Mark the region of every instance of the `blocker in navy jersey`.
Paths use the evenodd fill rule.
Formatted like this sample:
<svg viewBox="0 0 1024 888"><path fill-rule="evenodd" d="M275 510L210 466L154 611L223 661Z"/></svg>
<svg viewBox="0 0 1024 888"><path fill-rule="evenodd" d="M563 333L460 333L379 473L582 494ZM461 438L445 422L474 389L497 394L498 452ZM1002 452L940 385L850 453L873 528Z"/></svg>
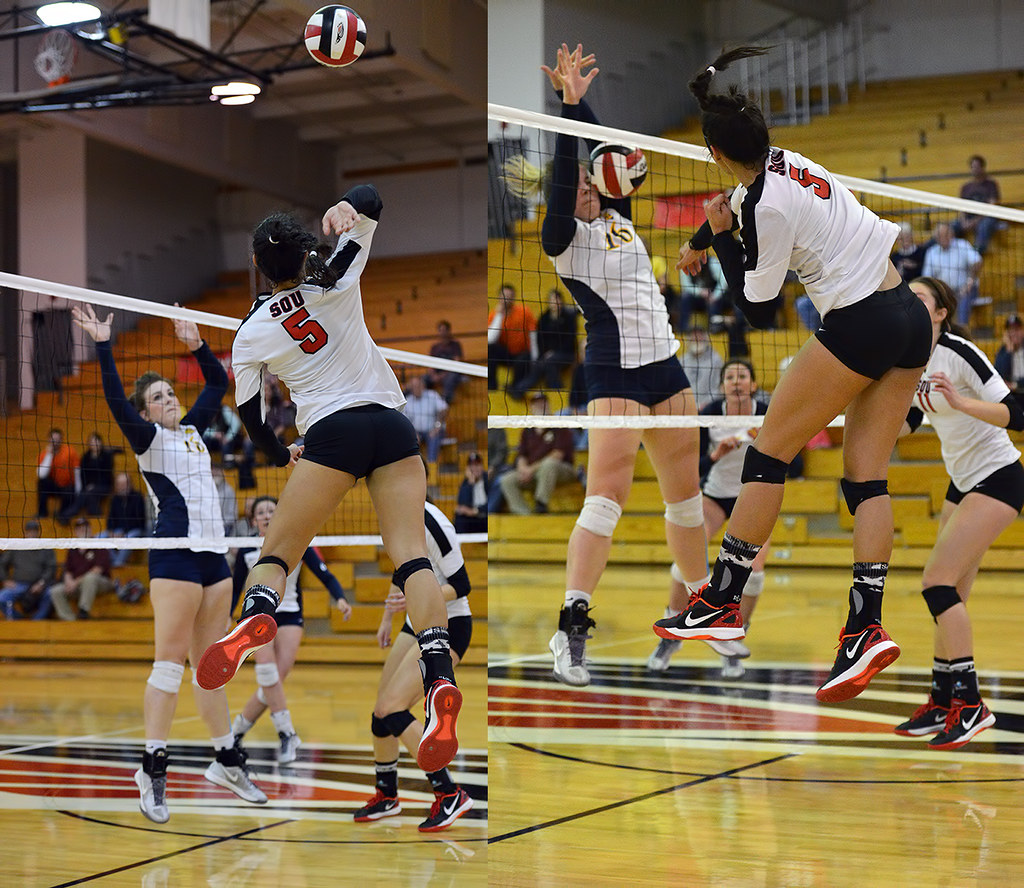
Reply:
<svg viewBox="0 0 1024 888"><path fill-rule="evenodd" d="M303 600L300 579L303 564L322 582L334 601L346 598L341 585L331 572L318 549L311 546L305 552L301 563L286 578L285 590L276 609L274 618L279 627L287 625L304 626ZM241 596L248 573L260 558L260 549L240 549L236 557L233 579L232 603L231 608L233 612Z"/></svg>

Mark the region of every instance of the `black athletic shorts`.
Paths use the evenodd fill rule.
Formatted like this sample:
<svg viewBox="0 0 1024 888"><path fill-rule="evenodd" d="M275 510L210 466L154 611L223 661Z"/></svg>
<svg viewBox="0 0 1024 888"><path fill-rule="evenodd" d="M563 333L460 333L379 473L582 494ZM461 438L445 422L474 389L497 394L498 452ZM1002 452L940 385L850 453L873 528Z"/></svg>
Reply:
<svg viewBox="0 0 1024 888"><path fill-rule="evenodd" d="M467 616L448 617L448 627L450 647L459 657L460 661L464 658L465 653L470 643L472 632L472 616ZM401 631L416 638L416 634L407 619L403 624Z"/></svg>
<svg viewBox="0 0 1024 888"><path fill-rule="evenodd" d="M815 336L837 359L854 372L878 380L891 368L924 368L930 358L932 329L928 311L906 282L886 291L878 291L852 305L827 312Z"/></svg>
<svg viewBox="0 0 1024 888"><path fill-rule="evenodd" d="M148 562L150 580L161 578L195 583L204 587L209 587L220 581L232 577L224 554L204 551L196 551L184 549L154 549L149 551Z"/></svg>
<svg viewBox="0 0 1024 888"><path fill-rule="evenodd" d="M689 388L690 384L677 358L673 357L637 368L626 368L605 364L584 364L584 372L589 401L599 398L622 398L638 402L648 407L652 407Z"/></svg>
<svg viewBox="0 0 1024 888"><path fill-rule="evenodd" d="M396 462L407 457L420 455L417 435L409 419L398 410L374 404L340 410L314 423L305 436L302 458L353 475L358 479L368 476L377 468Z"/></svg>
<svg viewBox="0 0 1024 888"><path fill-rule="evenodd" d="M725 498L712 496L704 493L703 497L712 501L718 505L723 511L727 519L731 516L738 497Z"/></svg>
<svg viewBox="0 0 1024 888"><path fill-rule="evenodd" d="M994 472L967 491L961 491L950 482L945 498L949 502L955 505L960 503L967 493L980 493L1004 503L1019 512L1024 508L1024 466L1019 462L1014 462Z"/></svg>

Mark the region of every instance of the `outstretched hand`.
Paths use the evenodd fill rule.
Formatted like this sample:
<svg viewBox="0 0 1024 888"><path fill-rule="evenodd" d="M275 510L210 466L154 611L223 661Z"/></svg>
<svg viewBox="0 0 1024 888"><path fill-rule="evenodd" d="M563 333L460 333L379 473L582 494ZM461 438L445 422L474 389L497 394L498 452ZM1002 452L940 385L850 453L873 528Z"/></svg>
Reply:
<svg viewBox="0 0 1024 888"><path fill-rule="evenodd" d="M190 351L194 351L200 347L202 343L202 339L198 327L195 322L179 319L173 319L173 326L175 335ZM181 307L176 301L175 307Z"/></svg>
<svg viewBox="0 0 1024 888"><path fill-rule="evenodd" d="M109 312L105 320L99 320L92 306L86 303L81 306L73 305L71 310L74 322L81 328L96 342L106 342L110 340L111 334L111 324L114 312Z"/></svg>
<svg viewBox="0 0 1024 888"><path fill-rule="evenodd" d="M563 91L564 87L561 79L556 70L545 65L541 65L541 69L548 77L552 87L557 92ZM580 67L588 67L596 62L595 54L590 54L580 59ZM555 68L557 69L558 63L556 59ZM597 74L597 69L594 70L593 74Z"/></svg>
<svg viewBox="0 0 1024 888"><path fill-rule="evenodd" d="M548 76L553 81L557 76L563 91L563 103L571 105L577 104L583 99L599 69L595 68L584 74L584 69L594 64L596 60L593 54L583 55L582 45L578 44L575 50L571 51L564 42L557 52L556 70Z"/></svg>
<svg viewBox="0 0 1024 888"><path fill-rule="evenodd" d="M344 200L327 210L322 220L322 232L326 236L331 234L340 235L349 231L357 224L359 217L358 213L351 204Z"/></svg>

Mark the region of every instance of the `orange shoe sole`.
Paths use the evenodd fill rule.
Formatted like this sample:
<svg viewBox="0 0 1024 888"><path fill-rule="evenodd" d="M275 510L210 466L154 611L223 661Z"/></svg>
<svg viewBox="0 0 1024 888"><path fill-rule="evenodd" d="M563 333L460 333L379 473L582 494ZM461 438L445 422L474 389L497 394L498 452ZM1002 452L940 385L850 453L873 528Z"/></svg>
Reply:
<svg viewBox="0 0 1024 888"><path fill-rule="evenodd" d="M426 727L417 750L417 765L426 772L432 773L446 767L458 751L458 742L456 734L456 722L462 703L462 694L454 684L444 683L439 686L435 685L429 692L425 701Z"/></svg>
<svg viewBox="0 0 1024 888"><path fill-rule="evenodd" d="M205 651L196 667L196 680L199 686L207 690L213 690L224 686L233 677L244 660L249 654L271 642L276 635L277 625L273 617L265 614L257 614L239 623L234 629L221 639L215 642Z"/></svg>

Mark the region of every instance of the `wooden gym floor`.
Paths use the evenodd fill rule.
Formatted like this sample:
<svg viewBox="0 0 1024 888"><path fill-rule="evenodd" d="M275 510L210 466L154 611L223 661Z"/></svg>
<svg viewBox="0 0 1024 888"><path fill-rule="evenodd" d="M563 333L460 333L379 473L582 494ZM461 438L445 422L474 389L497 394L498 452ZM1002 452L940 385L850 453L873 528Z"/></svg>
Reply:
<svg viewBox="0 0 1024 888"><path fill-rule="evenodd" d="M295 765L279 767L274 761L275 735L266 714L246 737L255 778L271 799L266 806L249 805L201 778L213 752L185 681L171 738L168 796L172 819L164 825L153 824L140 815L133 776L142 754L141 698L149 664L47 661L4 662L0 719L0 885L13 888L48 888L77 885L143 888L243 888L333 888L340 885L483 886L487 884L487 759L484 717L485 677L483 667L465 666L457 673L466 699L459 721L460 752L451 769L454 777L474 798L474 808L445 831L424 834L416 830L434 800L427 780L406 752L399 761L401 815L374 824L354 824L351 814L373 794L374 771L369 728L379 666L299 664L286 683L292 718L303 741ZM237 712L256 685L247 665L227 689L232 712Z"/></svg>
<svg viewBox="0 0 1024 888"><path fill-rule="evenodd" d="M555 564L491 563L489 572L490 885L500 886L683 885L694 888L802 886L1000 886L1018 884L1024 871L1020 794L1024 778L1024 674L1021 653L1023 580L1018 572L986 571L976 584L971 602L982 691L998 723L955 753L928 750L925 740L904 738L891 733L927 696L931 662L931 620L920 597L918 572L895 572L886 588L885 625L902 647L902 657L854 701L825 707L813 695L831 667L838 631L845 617L848 571L771 568L748 642L752 652L742 679L722 680L717 656L701 642L685 642L666 674L650 675L644 665L657 640L649 628L665 607L667 570L645 566L612 566L594 596L595 629L587 648L593 680L589 688L570 688L553 680L547 647L562 599L564 570Z"/></svg>

